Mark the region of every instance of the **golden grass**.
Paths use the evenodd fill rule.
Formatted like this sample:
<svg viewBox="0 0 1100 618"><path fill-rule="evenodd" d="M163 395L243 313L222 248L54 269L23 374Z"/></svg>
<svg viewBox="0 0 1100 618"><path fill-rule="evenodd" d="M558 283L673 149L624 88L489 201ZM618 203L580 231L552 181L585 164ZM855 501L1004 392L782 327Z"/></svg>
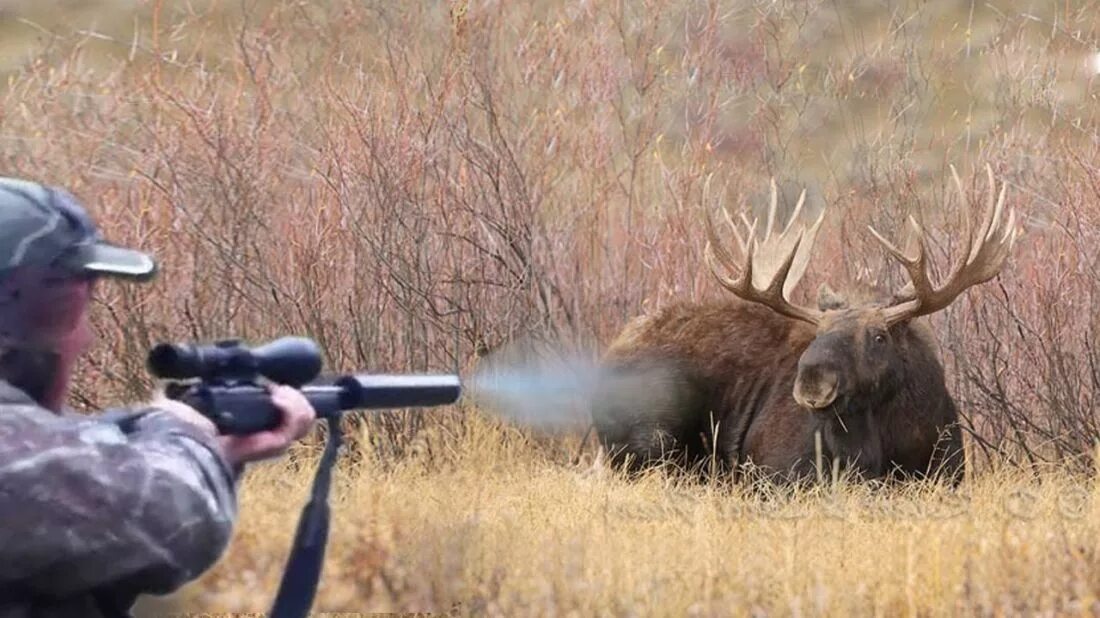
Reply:
<svg viewBox="0 0 1100 618"><path fill-rule="evenodd" d="M436 464L409 462L391 471L344 467L333 491L333 525L327 562L314 611L320 612L454 612L458 615L541 616L943 615L1092 614L1100 610L1100 517L1096 482L1053 472L1029 480L1009 471L983 473L956 492L940 487L911 487L888 493L846 484L788 495L749 495L742 490L690 484L660 472L630 483L582 463L573 467L562 457L532 455L516 432L480 417ZM310 469L294 470L276 461L253 470L243 488L241 529L225 559L201 580L178 594L179 611L260 612L271 605L295 525L290 516L304 504Z"/></svg>

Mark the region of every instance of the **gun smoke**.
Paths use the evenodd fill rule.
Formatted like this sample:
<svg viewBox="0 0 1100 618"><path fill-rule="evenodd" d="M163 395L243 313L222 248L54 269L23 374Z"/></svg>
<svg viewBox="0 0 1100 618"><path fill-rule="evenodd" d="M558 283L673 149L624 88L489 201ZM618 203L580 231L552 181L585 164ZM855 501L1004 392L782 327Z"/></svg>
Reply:
<svg viewBox="0 0 1100 618"><path fill-rule="evenodd" d="M501 349L482 359L477 370L468 382L467 394L479 409L510 422L545 431L551 431L586 426L589 421L589 404L600 382L600 369L594 356L583 351L518 343Z"/></svg>

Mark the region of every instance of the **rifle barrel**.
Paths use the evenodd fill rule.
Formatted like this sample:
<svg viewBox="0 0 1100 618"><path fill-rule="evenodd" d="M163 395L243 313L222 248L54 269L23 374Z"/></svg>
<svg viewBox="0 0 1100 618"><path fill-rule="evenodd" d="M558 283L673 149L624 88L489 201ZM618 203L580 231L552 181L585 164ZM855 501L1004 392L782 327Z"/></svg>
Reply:
<svg viewBox="0 0 1100 618"><path fill-rule="evenodd" d="M409 375L391 374L357 374L340 377L334 385L344 390L344 397L340 404L346 409L377 409L437 406L454 403L461 395L462 390L459 376L444 374Z"/></svg>

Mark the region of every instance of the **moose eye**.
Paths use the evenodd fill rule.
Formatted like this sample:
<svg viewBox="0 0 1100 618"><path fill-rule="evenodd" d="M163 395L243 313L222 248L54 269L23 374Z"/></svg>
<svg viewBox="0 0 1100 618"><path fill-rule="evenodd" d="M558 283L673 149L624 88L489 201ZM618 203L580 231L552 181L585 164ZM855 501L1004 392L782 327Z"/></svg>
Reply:
<svg viewBox="0 0 1100 618"><path fill-rule="evenodd" d="M882 333L876 333L874 336L874 342L877 344L884 344L886 341L886 335Z"/></svg>

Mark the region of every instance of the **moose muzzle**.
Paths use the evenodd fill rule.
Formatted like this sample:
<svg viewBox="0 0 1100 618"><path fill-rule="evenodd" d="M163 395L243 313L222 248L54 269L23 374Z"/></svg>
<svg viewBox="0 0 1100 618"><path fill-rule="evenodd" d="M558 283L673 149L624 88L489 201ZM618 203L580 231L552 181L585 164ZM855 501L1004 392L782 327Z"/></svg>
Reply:
<svg viewBox="0 0 1100 618"><path fill-rule="evenodd" d="M798 404L812 410L821 410L827 408L837 399L840 383L840 374L835 368L828 364L810 364L801 365L794 385L793 394Z"/></svg>

